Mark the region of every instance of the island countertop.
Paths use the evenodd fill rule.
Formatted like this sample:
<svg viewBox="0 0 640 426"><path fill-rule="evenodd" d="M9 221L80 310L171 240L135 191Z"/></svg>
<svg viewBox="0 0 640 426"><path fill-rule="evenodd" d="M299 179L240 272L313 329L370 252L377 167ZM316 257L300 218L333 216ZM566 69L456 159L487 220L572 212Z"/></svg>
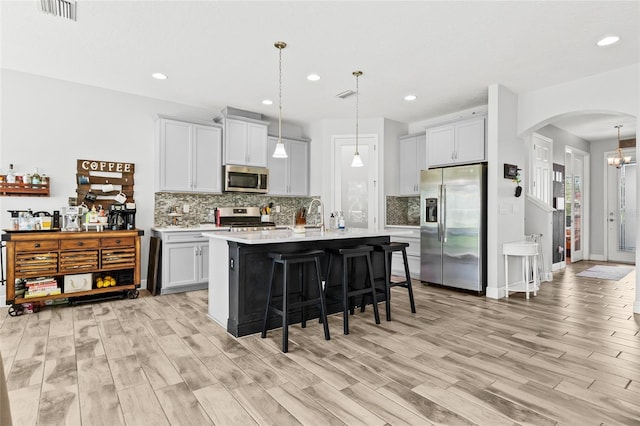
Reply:
<svg viewBox="0 0 640 426"><path fill-rule="evenodd" d="M320 229L314 228L309 228L303 233L298 233L294 232L290 229L280 229L260 231L240 232L203 232L203 236L215 239L230 241L242 244L266 244L298 242L363 238L399 235L410 235L412 231L402 230L373 230L354 228L343 230L326 230L322 233Z"/></svg>

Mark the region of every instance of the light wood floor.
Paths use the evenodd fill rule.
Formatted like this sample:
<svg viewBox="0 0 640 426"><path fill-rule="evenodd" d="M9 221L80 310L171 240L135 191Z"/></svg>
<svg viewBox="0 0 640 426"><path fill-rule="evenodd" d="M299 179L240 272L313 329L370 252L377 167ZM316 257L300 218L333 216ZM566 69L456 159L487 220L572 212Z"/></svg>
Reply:
<svg viewBox="0 0 640 426"><path fill-rule="evenodd" d="M580 262L555 275L554 283L544 283L537 297L527 301L521 293L499 301L415 283L417 314L410 314L405 290L393 289L392 321L374 325L371 308L351 318L351 335L341 335L341 315L330 317L331 341L324 341L321 326L312 320L305 330L296 325L290 327L290 353L280 353L280 331L271 331L265 340L256 335L235 339L206 317L207 291L54 308L20 317L8 317L6 309L0 310L0 349L4 363L14 425L58 424L77 425L160 425L341 424L384 425L463 424L496 425L505 424L562 425L640 424L640 316L632 314L635 272L616 282L575 277L594 263Z"/></svg>

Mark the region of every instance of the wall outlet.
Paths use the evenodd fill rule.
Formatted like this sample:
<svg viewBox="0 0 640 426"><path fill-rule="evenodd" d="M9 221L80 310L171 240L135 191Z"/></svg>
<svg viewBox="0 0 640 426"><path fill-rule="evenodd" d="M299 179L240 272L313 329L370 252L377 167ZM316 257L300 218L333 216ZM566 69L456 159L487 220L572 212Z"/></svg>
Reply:
<svg viewBox="0 0 640 426"><path fill-rule="evenodd" d="M183 207L183 213L189 213L190 209L190 208L189 204L184 204Z"/></svg>
<svg viewBox="0 0 640 426"><path fill-rule="evenodd" d="M275 208L275 212L278 213L280 213L280 207L281 206L277 205L273 208Z"/></svg>

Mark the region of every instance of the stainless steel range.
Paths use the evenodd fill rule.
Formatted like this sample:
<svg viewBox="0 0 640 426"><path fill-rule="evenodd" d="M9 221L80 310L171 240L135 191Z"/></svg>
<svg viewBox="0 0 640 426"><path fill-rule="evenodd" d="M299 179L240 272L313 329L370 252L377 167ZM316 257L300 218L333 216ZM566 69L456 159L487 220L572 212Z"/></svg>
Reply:
<svg viewBox="0 0 640 426"><path fill-rule="evenodd" d="M217 213L219 220L219 226L229 226L231 232L243 232L263 230L271 230L276 229L275 222L261 222L260 207L219 207Z"/></svg>

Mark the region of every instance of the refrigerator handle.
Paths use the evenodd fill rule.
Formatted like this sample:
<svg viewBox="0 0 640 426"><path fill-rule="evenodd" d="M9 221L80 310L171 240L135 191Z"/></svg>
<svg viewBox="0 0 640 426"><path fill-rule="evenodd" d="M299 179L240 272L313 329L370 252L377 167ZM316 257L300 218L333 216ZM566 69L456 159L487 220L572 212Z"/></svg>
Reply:
<svg viewBox="0 0 640 426"><path fill-rule="evenodd" d="M443 185L439 185L438 192L439 190L438 196L438 200L440 205L439 207L437 228L438 232L438 241L442 243L442 211L443 213L442 206L442 197Z"/></svg>
<svg viewBox="0 0 640 426"><path fill-rule="evenodd" d="M447 202L446 185L442 185L442 210L441 214L442 224L442 241L446 243L447 241L447 225L446 221L447 213Z"/></svg>

